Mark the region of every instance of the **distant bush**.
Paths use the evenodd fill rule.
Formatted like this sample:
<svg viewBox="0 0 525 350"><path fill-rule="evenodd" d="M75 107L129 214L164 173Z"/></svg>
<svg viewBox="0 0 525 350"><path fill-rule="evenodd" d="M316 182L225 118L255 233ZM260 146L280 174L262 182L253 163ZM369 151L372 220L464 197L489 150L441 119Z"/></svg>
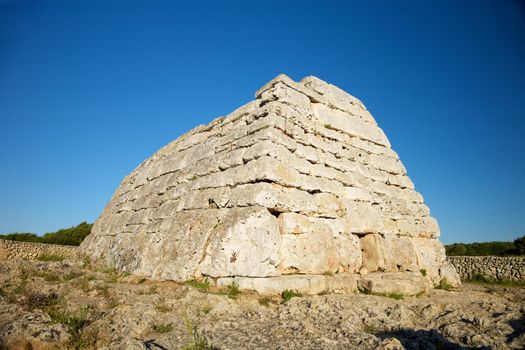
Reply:
<svg viewBox="0 0 525 350"><path fill-rule="evenodd" d="M518 254L523 255L525 255L525 235L523 236L518 238L513 242Z"/></svg>
<svg viewBox="0 0 525 350"><path fill-rule="evenodd" d="M467 243L457 243L445 246L447 256L502 256L525 255L525 236L522 237L518 238L513 242L488 242L478 243L478 242L466 244Z"/></svg>
<svg viewBox="0 0 525 350"><path fill-rule="evenodd" d="M82 222L77 226L65 229L61 229L55 232L47 233L42 236L39 236L33 233L13 233L4 235L0 235L0 239L26 242L45 243L50 244L69 245L78 246L91 231L93 225L86 222Z"/></svg>

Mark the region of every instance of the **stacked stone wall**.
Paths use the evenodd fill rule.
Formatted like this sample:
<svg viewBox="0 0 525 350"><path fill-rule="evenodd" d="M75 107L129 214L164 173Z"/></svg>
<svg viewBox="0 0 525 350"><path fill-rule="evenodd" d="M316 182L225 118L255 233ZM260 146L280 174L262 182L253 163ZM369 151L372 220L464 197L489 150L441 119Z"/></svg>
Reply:
<svg viewBox="0 0 525 350"><path fill-rule="evenodd" d="M525 257L507 257L485 256L450 256L446 258L456 269L462 280L472 279L475 275L482 275L488 278L498 280L525 281Z"/></svg>
<svg viewBox="0 0 525 350"><path fill-rule="evenodd" d="M0 260L15 259L15 258L30 259L36 259L43 255L58 255L67 258L76 257L77 247L71 246L25 242L6 240L0 239Z"/></svg>

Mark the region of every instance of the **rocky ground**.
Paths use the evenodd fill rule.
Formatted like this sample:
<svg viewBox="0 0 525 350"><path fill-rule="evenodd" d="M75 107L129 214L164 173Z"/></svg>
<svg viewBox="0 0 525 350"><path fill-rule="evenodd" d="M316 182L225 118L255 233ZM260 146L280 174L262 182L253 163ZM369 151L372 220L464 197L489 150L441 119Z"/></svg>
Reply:
<svg viewBox="0 0 525 350"><path fill-rule="evenodd" d="M393 349L519 349L525 348L525 288L467 284L457 291L434 290L428 294L398 300L391 297L361 294L294 297L285 302L281 297L266 298L253 294L242 293L236 296L236 290L206 290L206 284L182 285L170 282L153 282L107 270L97 269L84 262L70 260L45 262L41 261L14 260L1 262L0 271L0 349L61 349L65 348L126 349Z"/></svg>

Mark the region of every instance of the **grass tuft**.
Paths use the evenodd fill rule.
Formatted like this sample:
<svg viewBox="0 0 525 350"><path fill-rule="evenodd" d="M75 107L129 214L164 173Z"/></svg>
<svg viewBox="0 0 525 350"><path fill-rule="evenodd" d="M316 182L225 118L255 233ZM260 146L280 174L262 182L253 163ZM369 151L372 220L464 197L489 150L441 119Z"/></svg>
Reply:
<svg viewBox="0 0 525 350"><path fill-rule="evenodd" d="M200 290L204 292L208 292L210 288L211 284L208 278L206 278L202 280L197 280L193 279L186 282L186 284L192 287Z"/></svg>
<svg viewBox="0 0 525 350"><path fill-rule="evenodd" d="M158 304L154 307L159 311L165 313L172 311L172 306L169 305L165 303L160 303L162 304Z"/></svg>
<svg viewBox="0 0 525 350"><path fill-rule="evenodd" d="M441 280L439 284L436 288L437 289L439 289L447 291L451 291L454 289L452 285L450 284L446 278L445 278Z"/></svg>
<svg viewBox="0 0 525 350"><path fill-rule="evenodd" d="M281 293L282 301L283 304L287 302L293 298L294 297L302 297L302 294L296 291L290 290L286 290Z"/></svg>
<svg viewBox="0 0 525 350"><path fill-rule="evenodd" d="M55 262L62 261L66 258L62 256L57 254L41 254L38 258L38 260L42 261L51 262Z"/></svg>
<svg viewBox="0 0 525 350"><path fill-rule="evenodd" d="M170 323L165 324L163 323L159 323L157 324L153 324L152 328L155 333L168 333L173 330L173 325Z"/></svg>
<svg viewBox="0 0 525 350"><path fill-rule="evenodd" d="M497 279L499 280L489 278L482 274L477 274L472 277L472 278L464 280L464 282L476 283L480 284L489 285L496 285L506 287L525 287L525 281L516 281L501 279Z"/></svg>
<svg viewBox="0 0 525 350"><path fill-rule="evenodd" d="M394 293L388 293L384 296L397 300L401 300L404 299L404 294L402 293L396 292L392 292Z"/></svg>
<svg viewBox="0 0 525 350"><path fill-rule="evenodd" d="M227 295L231 298L235 298L239 295L242 293L240 292L238 284L234 281L233 281L228 285L227 290Z"/></svg>

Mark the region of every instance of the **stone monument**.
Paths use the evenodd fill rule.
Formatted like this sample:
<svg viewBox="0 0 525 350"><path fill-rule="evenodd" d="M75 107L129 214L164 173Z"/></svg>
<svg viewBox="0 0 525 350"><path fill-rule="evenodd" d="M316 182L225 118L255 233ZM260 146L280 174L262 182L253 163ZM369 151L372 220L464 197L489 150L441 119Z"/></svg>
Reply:
<svg viewBox="0 0 525 350"><path fill-rule="evenodd" d="M439 227L385 135L361 101L338 88L315 77L307 77L297 83L284 75L280 75L259 89L255 99L225 117L217 118L207 125L199 126L167 145L141 164L123 180L80 248L81 252L118 269L157 280L171 280L182 282L192 279L208 278L220 287L235 282L243 289L250 289L262 293L276 293L290 288L304 293L347 292L359 289L380 293L397 292L415 294L444 282L457 287L460 283L456 270L445 261L445 249L438 239Z"/></svg>

